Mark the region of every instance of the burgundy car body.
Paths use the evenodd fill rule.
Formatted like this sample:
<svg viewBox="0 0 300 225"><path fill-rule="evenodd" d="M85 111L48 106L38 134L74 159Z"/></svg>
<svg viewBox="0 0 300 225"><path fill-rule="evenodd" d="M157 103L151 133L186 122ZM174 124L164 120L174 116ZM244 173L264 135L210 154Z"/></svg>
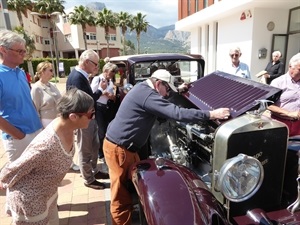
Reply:
<svg viewBox="0 0 300 225"><path fill-rule="evenodd" d="M215 198L202 180L194 173L186 167L174 163L174 162L167 160L165 166L160 169L157 168L153 159L147 159L149 160L144 160L134 165L130 175L142 205L145 216L149 225L160 225L164 224L181 225L186 224L209 225L214 225L219 224L225 225L230 224L226 219L226 213L223 207Z"/></svg>

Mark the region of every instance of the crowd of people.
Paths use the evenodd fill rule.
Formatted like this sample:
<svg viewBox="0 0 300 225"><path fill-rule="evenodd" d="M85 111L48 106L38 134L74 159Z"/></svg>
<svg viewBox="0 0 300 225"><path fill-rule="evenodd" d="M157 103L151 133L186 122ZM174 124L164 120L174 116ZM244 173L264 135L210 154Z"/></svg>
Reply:
<svg viewBox="0 0 300 225"><path fill-rule="evenodd" d="M200 120L229 119L230 111L226 106L211 111L181 108L168 101L169 92L185 92L189 87L184 83L176 88L174 84L174 76L167 70L163 68L157 68L148 79L135 85L123 100L119 102L114 78L118 71L118 66L112 63L108 59L99 75L99 56L94 50L84 50L79 58L78 65L72 70L67 79L65 92L61 93L50 81L53 75L53 65L47 61L38 64L33 85L28 85L28 80L24 71L18 67L23 63L26 52L25 40L19 35L11 31L0 30L0 127L4 148L8 158L8 162L0 172L0 189L6 189L6 213L11 216L15 224L44 224L55 225L59 224L57 204L58 192L58 186L70 168L75 168L73 158L77 143L79 169L86 187L96 189L105 189L107 184L97 181L101 179L110 179L111 198L110 211L113 225L130 225L133 207L130 193L128 189L128 173L131 165L140 160L139 155L146 143L153 125L157 118L172 119L185 122L196 122ZM279 100L269 107L272 118L283 122L289 127L289 136L300 135L299 89L300 81L300 52L290 59L288 72L283 75L284 71L283 65L280 61L281 53L275 50L272 55L272 60L267 66L264 76L270 85L283 90ZM231 64L222 69L227 72L247 79L251 79L249 67L240 61L242 53L239 47L230 49ZM99 157L107 164L108 171L100 171L97 165Z"/></svg>

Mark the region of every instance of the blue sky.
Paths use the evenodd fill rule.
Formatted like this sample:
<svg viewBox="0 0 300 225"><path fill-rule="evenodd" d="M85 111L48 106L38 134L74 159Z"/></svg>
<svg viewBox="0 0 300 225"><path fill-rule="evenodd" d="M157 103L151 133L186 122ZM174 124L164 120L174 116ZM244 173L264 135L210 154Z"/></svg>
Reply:
<svg viewBox="0 0 300 225"><path fill-rule="evenodd" d="M100 2L105 4L107 8L114 12L118 12L122 11L127 12L135 16L137 12L141 12L144 15L146 15L146 20L153 26L157 28L174 24L176 23L178 15L178 10L177 8L178 4L178 0L99 0L101 1L89 0L84 1L82 0L65 0L66 3L65 6L66 9L70 8L74 6L84 5L90 2Z"/></svg>

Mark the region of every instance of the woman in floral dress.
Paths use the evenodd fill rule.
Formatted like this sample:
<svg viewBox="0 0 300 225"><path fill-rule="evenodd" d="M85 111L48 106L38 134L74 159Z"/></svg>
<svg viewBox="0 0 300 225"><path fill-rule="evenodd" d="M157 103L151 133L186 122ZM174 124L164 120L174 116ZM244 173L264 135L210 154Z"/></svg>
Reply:
<svg viewBox="0 0 300 225"><path fill-rule="evenodd" d="M71 89L58 101L57 106L59 116L50 123L28 146L20 157L12 163L6 165L0 172L0 189L9 188L9 196L7 196L12 213L13 223L19 225L59 225L57 206L57 194L58 186L69 169L73 158L74 152L73 139L74 130L78 129L87 128L90 121L94 116L94 101L89 95L77 89Z"/></svg>

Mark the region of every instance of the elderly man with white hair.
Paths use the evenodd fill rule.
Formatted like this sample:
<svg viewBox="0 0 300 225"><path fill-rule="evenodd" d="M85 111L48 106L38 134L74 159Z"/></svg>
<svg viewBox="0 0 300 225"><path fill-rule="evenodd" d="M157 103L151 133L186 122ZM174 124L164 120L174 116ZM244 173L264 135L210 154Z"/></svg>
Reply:
<svg viewBox="0 0 300 225"><path fill-rule="evenodd" d="M266 80L266 83L269 84L271 83L271 81L280 76L283 74L284 74L284 65L280 60L281 56L281 52L279 51L274 51L272 54L272 61L269 62L266 67L265 70L267 72L264 76Z"/></svg>
<svg viewBox="0 0 300 225"><path fill-rule="evenodd" d="M97 189L104 189L105 185L102 183L97 181L96 179L108 179L108 174L102 172L97 168L98 154L99 146L100 146L98 134L98 126L96 120L92 118L87 129L78 129L77 134L77 143L79 151L79 165L82 177L83 177L85 186L90 188ZM89 74L94 72L98 70L99 64L99 57L97 53L90 49L84 51L81 55L79 59L78 65L73 69L68 77L66 85L67 90L68 90L74 87L85 92L91 96L94 100L96 106L96 102L102 94L107 87L107 82L101 80L98 85L97 90L93 92L90 85L89 80Z"/></svg>
<svg viewBox="0 0 300 225"><path fill-rule="evenodd" d="M288 126L289 130L289 136L300 135L300 75L300 52L291 58L289 64L289 69L287 73L273 80L270 85L279 88L283 90L283 91L280 97L275 103L275 104L268 107L271 112L271 116L275 119L280 121L284 123Z"/></svg>
<svg viewBox="0 0 300 225"><path fill-rule="evenodd" d="M240 58L242 54L241 49L238 47L234 47L230 49L229 54L229 55L231 59L231 63L225 65L221 70L221 71L244 78L251 79L250 72L249 68L247 64L240 61Z"/></svg>

